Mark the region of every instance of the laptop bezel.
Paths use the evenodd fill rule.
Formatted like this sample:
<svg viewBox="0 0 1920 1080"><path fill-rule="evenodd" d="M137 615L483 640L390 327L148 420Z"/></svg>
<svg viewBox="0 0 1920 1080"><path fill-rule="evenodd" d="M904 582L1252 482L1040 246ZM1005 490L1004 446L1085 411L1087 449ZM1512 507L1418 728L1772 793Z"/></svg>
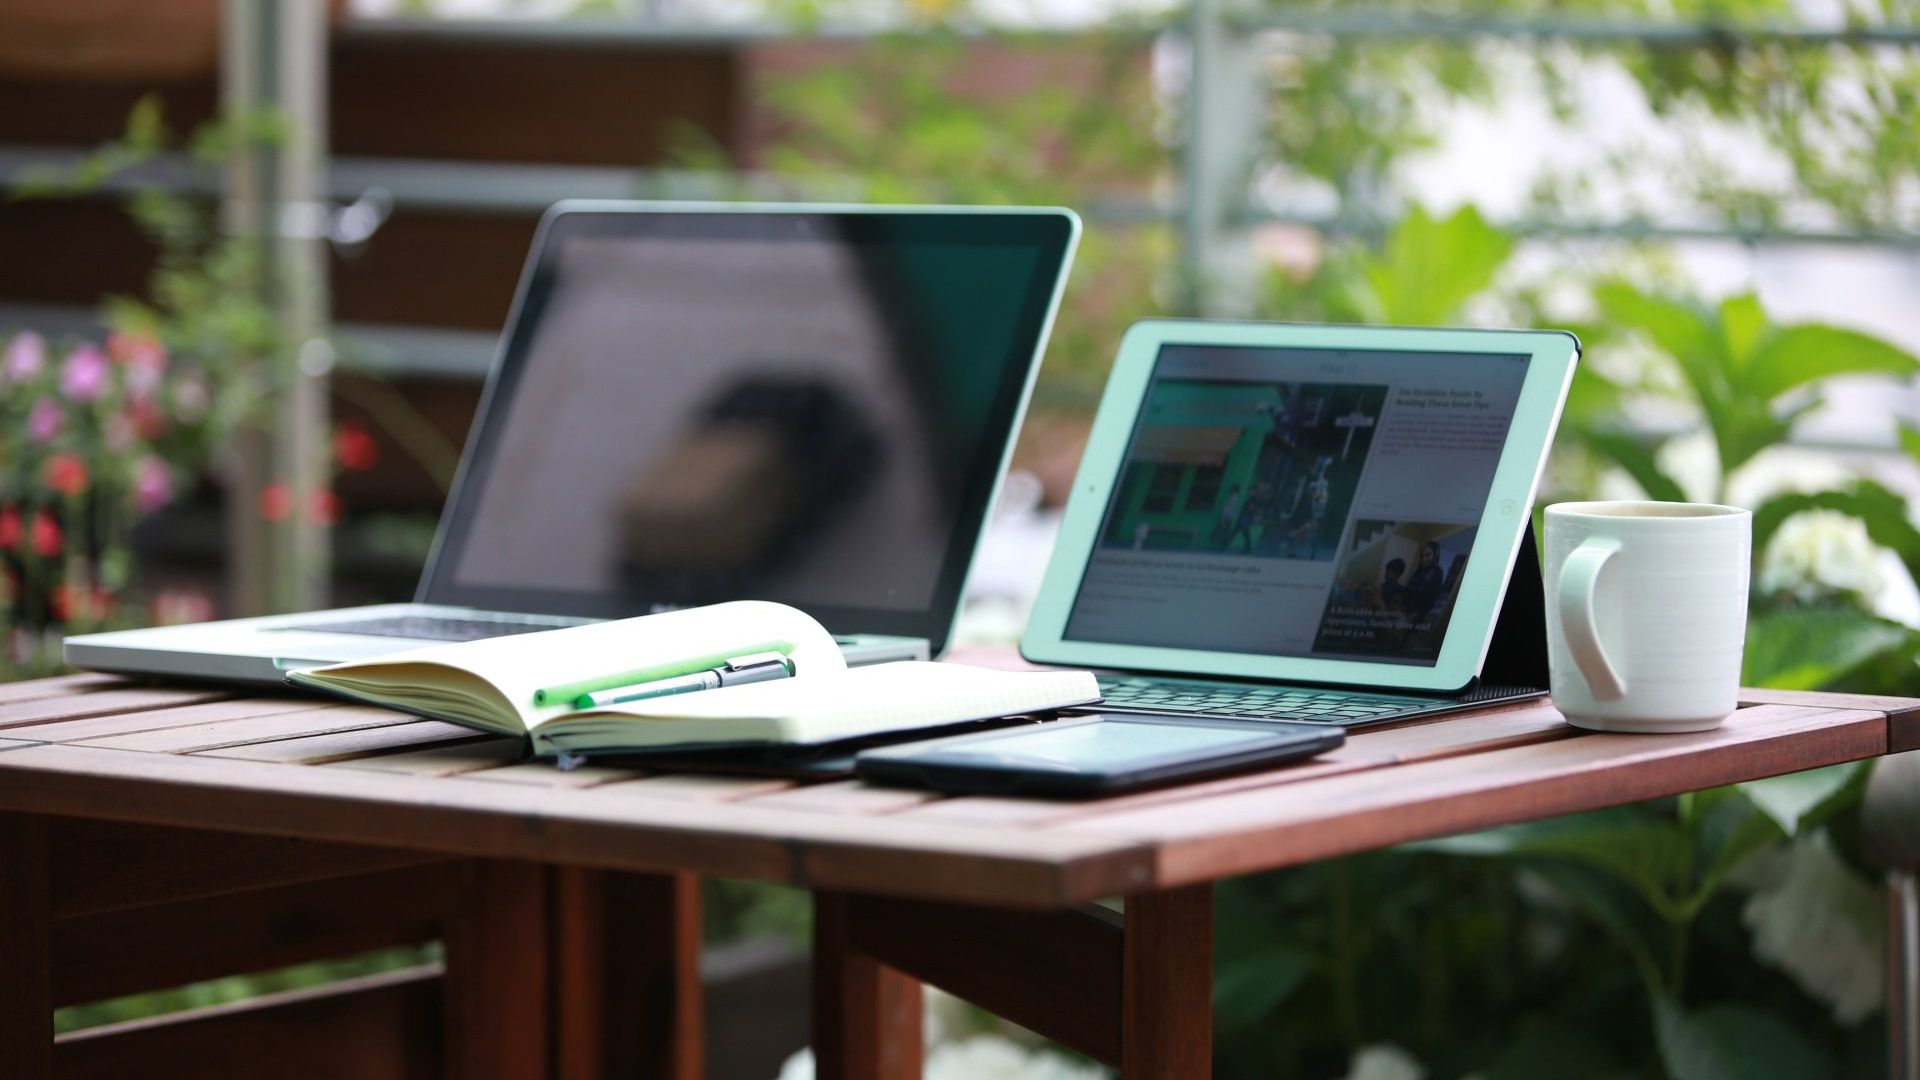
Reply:
<svg viewBox="0 0 1920 1080"><path fill-rule="evenodd" d="M1356 687L1454 693L1472 686L1484 663L1514 564L1531 521L1530 510L1579 356L1579 339L1565 331L1441 329L1211 321L1149 320L1132 325L1123 339L1068 501L1058 539L1021 644L1021 655L1034 662L1152 673L1256 679ZM1375 350L1403 352L1527 354L1528 368L1438 659L1431 667L1362 660L1340 660L1096 642L1066 638L1066 627L1124 461L1162 349L1168 345Z"/></svg>
<svg viewBox="0 0 1920 1080"><path fill-rule="evenodd" d="M416 602L491 610L605 618L637 615L674 606L630 597L597 597L576 592L468 585L455 580L454 563L471 525L499 435L493 428L505 421L505 406L521 373L552 279L562 240L582 233L630 235L645 218L765 219L769 231L827 218L858 232L862 222L883 217L896 227L952 227L962 219L971 232L999 230L1016 242L1031 242L1041 250L1040 273L1021 317L1016 340L1031 337L1031 355L1010 354L979 444L982 456L964 490L930 603L920 610L808 605L809 612L834 632L925 638L933 655L941 651L951 635L965 579L1007 466L1058 309L1082 225L1073 210L1053 207L872 206L832 204L647 202L643 201L568 200L551 207L539 223L415 596Z"/></svg>

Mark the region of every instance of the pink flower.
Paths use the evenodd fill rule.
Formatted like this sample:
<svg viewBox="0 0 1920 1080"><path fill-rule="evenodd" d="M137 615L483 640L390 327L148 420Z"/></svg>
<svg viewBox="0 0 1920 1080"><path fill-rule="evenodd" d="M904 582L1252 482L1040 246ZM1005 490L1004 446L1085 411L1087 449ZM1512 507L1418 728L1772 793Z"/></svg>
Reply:
<svg viewBox="0 0 1920 1080"><path fill-rule="evenodd" d="M9 343L5 353L4 368L6 380L13 382L25 382L39 373L45 365L45 344L42 336L30 331L25 331L16 335Z"/></svg>
<svg viewBox="0 0 1920 1080"><path fill-rule="evenodd" d="M150 455L142 459L136 467L132 488L135 508L140 514L151 514L166 505L173 498L173 483L170 469L158 458Z"/></svg>
<svg viewBox="0 0 1920 1080"><path fill-rule="evenodd" d="M152 337L130 335L116 330L109 334L106 351L111 360L124 366L127 391L137 398L150 398L158 389L168 365L168 356L164 347Z"/></svg>
<svg viewBox="0 0 1920 1080"><path fill-rule="evenodd" d="M27 422L27 433L30 440L35 443L46 443L58 435L64 424L64 415L60 406L51 398L42 398L36 402L30 411Z"/></svg>
<svg viewBox="0 0 1920 1080"><path fill-rule="evenodd" d="M107 390L109 377L108 360L98 347L82 343L67 356L61 375L60 387L62 394L74 401L91 401L99 399Z"/></svg>
<svg viewBox="0 0 1920 1080"><path fill-rule="evenodd" d="M217 616L212 599L202 592L178 588L161 589L153 601L153 622L159 625L168 625L209 621Z"/></svg>

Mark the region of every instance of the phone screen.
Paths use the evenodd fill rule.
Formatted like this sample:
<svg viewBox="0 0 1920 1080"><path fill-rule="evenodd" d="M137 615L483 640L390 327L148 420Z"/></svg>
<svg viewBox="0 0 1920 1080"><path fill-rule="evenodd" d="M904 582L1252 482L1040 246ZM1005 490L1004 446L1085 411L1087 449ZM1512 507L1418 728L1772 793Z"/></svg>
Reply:
<svg viewBox="0 0 1920 1080"><path fill-rule="evenodd" d="M1102 720L1096 723L1040 730L1021 730L969 740L965 746L941 750L937 756L948 760L969 759L980 764L995 764L1064 772L1112 772L1181 755L1221 753L1273 742L1276 734L1271 731Z"/></svg>

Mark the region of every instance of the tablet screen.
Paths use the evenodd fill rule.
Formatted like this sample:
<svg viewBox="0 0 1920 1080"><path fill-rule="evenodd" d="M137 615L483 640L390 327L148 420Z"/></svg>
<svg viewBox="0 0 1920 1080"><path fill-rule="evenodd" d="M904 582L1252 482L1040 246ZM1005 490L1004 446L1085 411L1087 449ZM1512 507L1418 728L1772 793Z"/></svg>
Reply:
<svg viewBox="0 0 1920 1080"><path fill-rule="evenodd" d="M1438 656L1527 373L1528 354L1169 345L1161 350L1062 636L1068 640L1324 659L1350 659L1432 667Z"/></svg>

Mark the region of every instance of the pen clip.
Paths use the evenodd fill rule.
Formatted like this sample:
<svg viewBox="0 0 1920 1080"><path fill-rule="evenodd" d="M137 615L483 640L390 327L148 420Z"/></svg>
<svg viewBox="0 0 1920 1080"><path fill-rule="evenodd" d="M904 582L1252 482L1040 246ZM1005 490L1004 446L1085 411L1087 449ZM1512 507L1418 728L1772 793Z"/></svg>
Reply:
<svg viewBox="0 0 1920 1080"><path fill-rule="evenodd" d="M783 654L772 651L745 655L728 659L724 666L728 673L737 674L777 666L787 675L793 674L793 665L791 660Z"/></svg>

